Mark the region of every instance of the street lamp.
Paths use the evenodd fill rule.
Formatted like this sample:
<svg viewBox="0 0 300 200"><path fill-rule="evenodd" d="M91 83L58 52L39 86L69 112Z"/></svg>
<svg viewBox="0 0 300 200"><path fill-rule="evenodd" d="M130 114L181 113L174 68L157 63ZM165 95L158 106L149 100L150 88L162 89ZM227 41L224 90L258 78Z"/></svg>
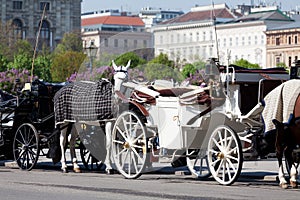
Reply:
<svg viewBox="0 0 300 200"><path fill-rule="evenodd" d="M90 72L92 72L92 68L94 59L96 56L98 48L94 45L94 42L90 42L90 45L89 46L85 48L88 58L89 56L90 62L89 64Z"/></svg>

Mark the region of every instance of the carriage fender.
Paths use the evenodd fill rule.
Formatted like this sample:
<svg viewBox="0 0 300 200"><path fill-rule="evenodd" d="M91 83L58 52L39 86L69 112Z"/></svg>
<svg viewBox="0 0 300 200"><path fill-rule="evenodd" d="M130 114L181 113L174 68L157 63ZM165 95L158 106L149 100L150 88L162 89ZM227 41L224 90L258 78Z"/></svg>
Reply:
<svg viewBox="0 0 300 200"><path fill-rule="evenodd" d="M216 112L214 113L212 113L210 117L210 128L213 129L221 125L225 125L229 127L234 130L234 131L238 133L239 132L243 132L245 130L246 126L238 121L229 119L224 113Z"/></svg>
<svg viewBox="0 0 300 200"><path fill-rule="evenodd" d="M130 104L135 107L146 117L150 116L149 115L149 113L144 106L134 101L129 101Z"/></svg>

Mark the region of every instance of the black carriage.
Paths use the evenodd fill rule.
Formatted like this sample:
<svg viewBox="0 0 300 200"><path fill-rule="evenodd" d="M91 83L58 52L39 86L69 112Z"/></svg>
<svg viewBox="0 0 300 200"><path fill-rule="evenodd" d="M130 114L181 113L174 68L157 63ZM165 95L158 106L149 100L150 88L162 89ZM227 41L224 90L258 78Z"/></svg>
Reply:
<svg viewBox="0 0 300 200"><path fill-rule="evenodd" d="M53 136L57 136L58 130L55 129L54 118L54 114L53 97L57 91L65 85L65 83L60 83L56 84L43 82L35 79L31 84L26 84L22 91L18 91L18 96L15 96L9 100L2 102L0 106L1 108L1 117L0 126L3 145L2 149L6 155L7 158L14 158L18 166L22 169L31 170L35 165L40 155L46 155L47 153L43 151L44 147L48 149L51 142L56 139L58 139Z"/></svg>

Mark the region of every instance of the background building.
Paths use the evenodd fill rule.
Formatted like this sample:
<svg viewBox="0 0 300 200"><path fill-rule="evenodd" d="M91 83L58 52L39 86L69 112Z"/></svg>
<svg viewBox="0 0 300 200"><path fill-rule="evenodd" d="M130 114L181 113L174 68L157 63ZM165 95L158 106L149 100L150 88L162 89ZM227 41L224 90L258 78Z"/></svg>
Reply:
<svg viewBox="0 0 300 200"><path fill-rule="evenodd" d="M19 34L22 39L26 39L34 44L35 42L44 8L46 10L44 18L41 25L41 28L39 44L40 46L44 44L48 46L53 50L63 37L64 33L76 31L80 31L81 19L81 0L12 0L0 0L0 20L2 24L13 23L15 30L15 32Z"/></svg>
<svg viewBox="0 0 300 200"><path fill-rule="evenodd" d="M154 38L155 54L164 53L168 54L170 58L177 62L187 62L192 63L198 60L206 60L211 57L218 57L221 64L228 64L240 59L245 59L252 63L257 64L264 68L268 67L266 60L266 36L265 32L270 29L292 23L292 19L285 15L275 7L270 7L254 8L245 15L237 14L229 9L226 4L219 4L214 6L204 6L192 8L190 12L173 19L161 23L153 28Z"/></svg>
<svg viewBox="0 0 300 200"><path fill-rule="evenodd" d="M145 24L138 16L109 15L107 12L100 14L84 15L82 18L82 37L84 44L84 48L89 48L89 45L93 44L98 50L97 57L101 58L102 55L107 54L113 54L117 55L128 52L133 51L139 54L143 58L147 60L153 58L153 47L152 34L145 31Z"/></svg>

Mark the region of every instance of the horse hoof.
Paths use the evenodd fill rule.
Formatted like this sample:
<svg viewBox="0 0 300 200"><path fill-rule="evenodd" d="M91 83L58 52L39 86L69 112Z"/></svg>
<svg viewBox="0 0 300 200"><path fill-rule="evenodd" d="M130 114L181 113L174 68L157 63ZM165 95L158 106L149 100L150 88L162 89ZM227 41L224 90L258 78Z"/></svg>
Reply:
<svg viewBox="0 0 300 200"><path fill-rule="evenodd" d="M72 170L76 173L81 173L81 172L80 168L75 168Z"/></svg>
<svg viewBox="0 0 300 200"><path fill-rule="evenodd" d="M68 170L66 169L62 169L62 173L68 173Z"/></svg>
<svg viewBox="0 0 300 200"><path fill-rule="evenodd" d="M288 188L288 184L286 183L281 183L280 186L282 189L287 189Z"/></svg>
<svg viewBox="0 0 300 200"><path fill-rule="evenodd" d="M297 181L290 181L290 184L292 188L297 188L298 186Z"/></svg>

